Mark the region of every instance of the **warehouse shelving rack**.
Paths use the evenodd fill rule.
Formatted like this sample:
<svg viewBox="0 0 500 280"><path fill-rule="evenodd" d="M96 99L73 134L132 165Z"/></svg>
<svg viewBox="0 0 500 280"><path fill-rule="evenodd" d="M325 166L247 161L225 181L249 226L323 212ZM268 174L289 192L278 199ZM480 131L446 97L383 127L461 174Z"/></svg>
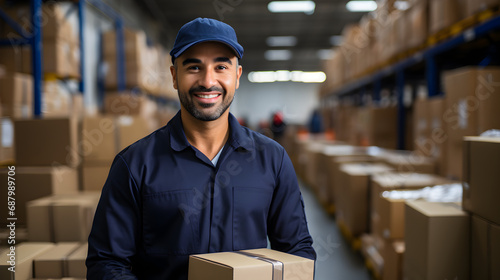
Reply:
<svg viewBox="0 0 500 280"><path fill-rule="evenodd" d="M30 0L31 10L30 14L31 18L32 31L29 33L11 18L0 8L0 20L4 20L21 37L0 39L0 47L9 47L27 45L31 46L32 60L32 67L34 86L34 116L39 118L42 117L42 108L43 69L43 63L42 59L43 55L41 16L42 10L42 0ZM78 8L80 55L81 59L80 68L80 73L79 90L81 94L85 94L85 54L84 33L86 4L88 3L103 13L113 21L116 33L117 47L117 88L120 92L126 89L126 74L124 39L124 22L122 16L109 6L100 0L80 0L73 4ZM178 102L162 97L151 97L157 102L161 104L172 104L177 105Z"/></svg>
<svg viewBox="0 0 500 280"><path fill-rule="evenodd" d="M27 45L31 46L33 80L34 90L34 117L42 117L42 105L43 69L42 50L43 52L42 37L42 23L41 19L42 7L42 0L30 0L30 5L31 29L31 33L29 33L22 27L5 13L1 8L0 11L0 19L4 20L17 34L21 36L20 38L9 38L0 40L0 47L11 47ZM74 4L78 6L79 20L79 24L80 50L82 61L84 57L83 27L84 19L84 1L80 1ZM80 75L79 91L83 94L85 91L84 81L85 73L84 63L80 63Z"/></svg>
<svg viewBox="0 0 500 280"><path fill-rule="evenodd" d="M122 16L116 11L111 7L100 0L85 0L90 4L100 11L112 20L114 24L116 34L116 44L117 48L116 52L117 56L117 91L122 92L126 90L126 78L125 47L124 22ZM169 98L160 96L156 96L148 95L148 98L152 100L161 105L172 106L176 108L180 108L179 101ZM100 90L104 91L104 86L100 85ZM134 90L131 91L134 93ZM149 45L149 38L148 43Z"/></svg>
<svg viewBox="0 0 500 280"><path fill-rule="evenodd" d="M463 24L464 28L458 32L455 31L453 35L437 43L434 37L429 38L433 45L422 49L399 61L345 85L331 94L327 95L324 99L324 104L335 104L329 100L339 98L341 99L350 96L357 96L371 92L373 100L379 100L383 89L384 81L391 80L395 90L394 91L397 99L398 113L397 129L398 133L398 149L405 150L405 132L406 112L403 100L405 88L409 79L408 69L420 66L422 72L425 79L429 97L442 95L440 88L440 66L438 60L439 57L464 45L478 39L483 38L495 31L500 31L500 15L490 10L476 16L479 22L473 26L468 26L471 24ZM489 52L484 59L479 63L479 66L485 66L489 64L492 59Z"/></svg>

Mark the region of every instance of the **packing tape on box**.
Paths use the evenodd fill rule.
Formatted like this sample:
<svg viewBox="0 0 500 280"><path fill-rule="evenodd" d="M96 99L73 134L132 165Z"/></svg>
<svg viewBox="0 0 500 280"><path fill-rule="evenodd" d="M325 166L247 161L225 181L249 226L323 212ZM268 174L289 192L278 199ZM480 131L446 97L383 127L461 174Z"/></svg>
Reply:
<svg viewBox="0 0 500 280"><path fill-rule="evenodd" d="M275 280L283 280L284 276L283 275L284 270L284 266L282 262L266 257L262 255L251 253L249 252L237 251L236 253L250 257L259 260L267 262L271 264L273 268L272 279Z"/></svg>

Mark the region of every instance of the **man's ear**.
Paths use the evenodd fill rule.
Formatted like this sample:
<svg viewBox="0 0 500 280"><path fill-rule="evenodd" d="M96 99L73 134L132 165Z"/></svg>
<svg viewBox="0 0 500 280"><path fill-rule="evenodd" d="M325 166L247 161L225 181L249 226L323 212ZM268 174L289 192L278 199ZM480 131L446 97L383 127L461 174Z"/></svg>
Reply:
<svg viewBox="0 0 500 280"><path fill-rule="evenodd" d="M176 76L177 75L176 71L176 67L174 66L170 66L170 69L173 81L173 85L174 89L176 89L177 91L178 88Z"/></svg>
<svg viewBox="0 0 500 280"><path fill-rule="evenodd" d="M239 88L240 78L242 74L242 66L240 65L238 65L237 74L236 89L238 89Z"/></svg>

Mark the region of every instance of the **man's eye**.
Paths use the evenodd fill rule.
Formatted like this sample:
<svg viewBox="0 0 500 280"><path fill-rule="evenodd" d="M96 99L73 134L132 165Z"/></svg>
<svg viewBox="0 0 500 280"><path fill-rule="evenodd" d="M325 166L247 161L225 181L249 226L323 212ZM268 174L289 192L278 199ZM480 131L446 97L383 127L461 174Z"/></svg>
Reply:
<svg viewBox="0 0 500 280"><path fill-rule="evenodd" d="M201 68L198 66L191 66L187 68L190 70L198 70Z"/></svg>
<svg viewBox="0 0 500 280"><path fill-rule="evenodd" d="M218 71L219 70L223 70L228 68L227 67L223 65L219 65L221 66L217 66Z"/></svg>

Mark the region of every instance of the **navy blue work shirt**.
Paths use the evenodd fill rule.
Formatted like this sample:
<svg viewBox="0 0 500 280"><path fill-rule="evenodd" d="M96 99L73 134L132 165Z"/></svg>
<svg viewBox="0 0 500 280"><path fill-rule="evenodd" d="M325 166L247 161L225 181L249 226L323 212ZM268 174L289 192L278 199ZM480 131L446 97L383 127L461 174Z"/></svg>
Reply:
<svg viewBox="0 0 500 280"><path fill-rule="evenodd" d="M187 279L189 254L194 254L260 248L266 248L268 238L273 249L312 259L317 257L312 245L312 239L308 231L302 198L292 164L284 149L274 141L240 125L231 113L229 117L230 135L216 166L203 154L188 142L184 133L180 111L167 125L121 151L115 158L104 186L89 238L89 250L86 262L88 279Z"/></svg>

